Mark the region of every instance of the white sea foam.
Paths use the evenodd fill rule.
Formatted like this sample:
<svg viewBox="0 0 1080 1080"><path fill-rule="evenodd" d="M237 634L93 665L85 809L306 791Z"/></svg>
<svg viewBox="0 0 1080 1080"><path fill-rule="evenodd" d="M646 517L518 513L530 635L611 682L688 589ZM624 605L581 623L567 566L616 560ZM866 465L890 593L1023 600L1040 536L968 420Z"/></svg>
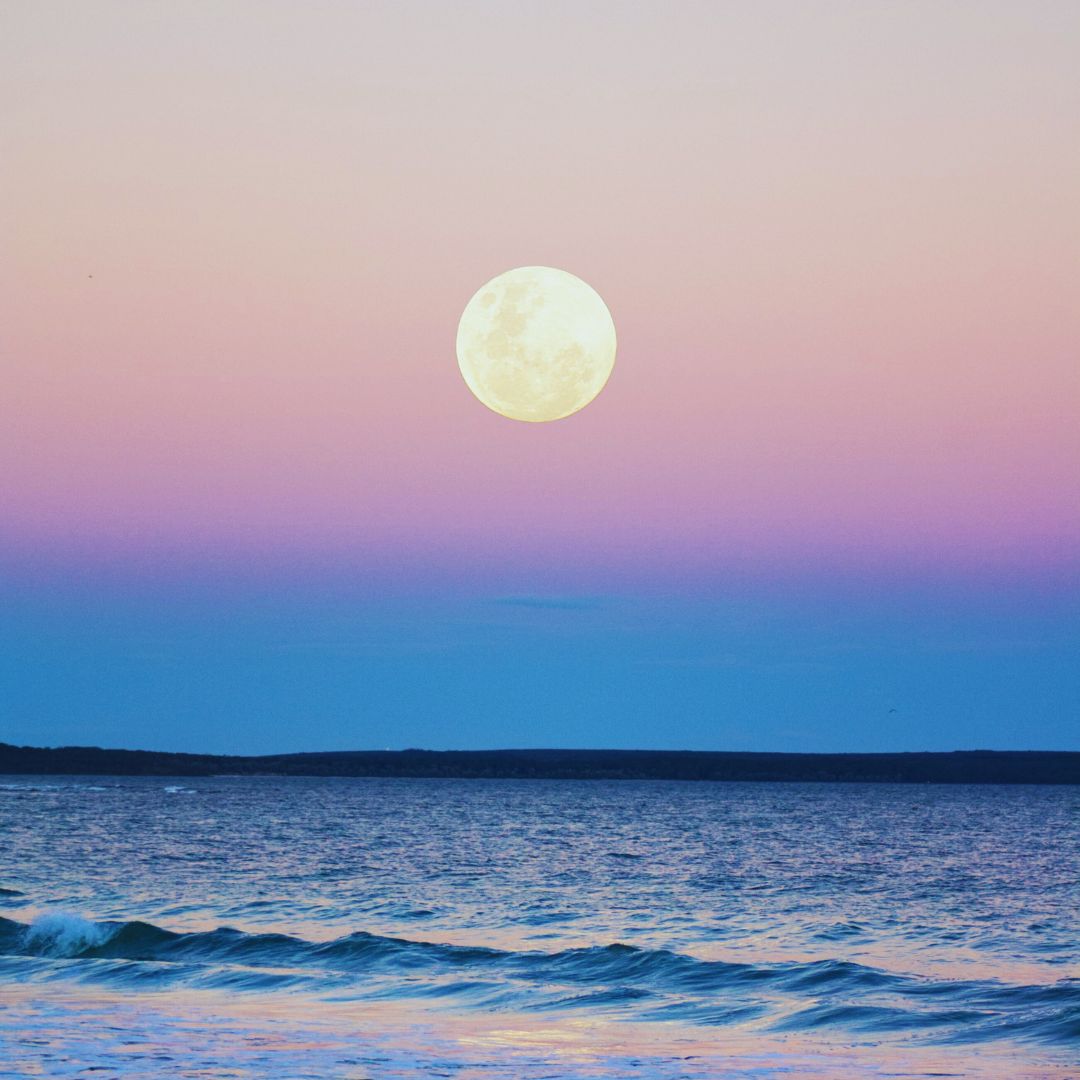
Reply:
<svg viewBox="0 0 1080 1080"><path fill-rule="evenodd" d="M167 785L163 790L168 793L195 793L195 789L190 788L180 785Z"/></svg>
<svg viewBox="0 0 1080 1080"><path fill-rule="evenodd" d="M58 911L47 913L36 918L26 931L26 944L28 948L43 955L60 958L74 956L88 948L102 944L110 936L107 930L80 916L67 912Z"/></svg>

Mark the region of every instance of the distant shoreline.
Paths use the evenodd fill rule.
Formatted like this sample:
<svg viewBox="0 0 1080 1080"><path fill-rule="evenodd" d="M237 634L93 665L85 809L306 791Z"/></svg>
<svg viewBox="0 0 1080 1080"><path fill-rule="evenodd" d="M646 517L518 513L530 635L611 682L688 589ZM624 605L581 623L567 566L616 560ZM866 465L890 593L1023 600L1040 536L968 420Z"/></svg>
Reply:
<svg viewBox="0 0 1080 1080"><path fill-rule="evenodd" d="M720 751L587 750L553 749L431 751L427 750L323 752L249 756L189 754L87 747L27 747L0 743L0 775L98 775L183 777L240 776L383 777L469 779L681 780L704 781L1031 784L1080 784L1080 751L974 751L878 753L769 753Z"/></svg>

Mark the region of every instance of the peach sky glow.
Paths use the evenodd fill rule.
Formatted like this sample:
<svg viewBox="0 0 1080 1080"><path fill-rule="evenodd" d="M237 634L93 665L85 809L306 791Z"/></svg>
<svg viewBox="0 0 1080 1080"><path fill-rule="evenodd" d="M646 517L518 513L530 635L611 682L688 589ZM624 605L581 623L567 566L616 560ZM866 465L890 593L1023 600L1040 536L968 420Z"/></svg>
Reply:
<svg viewBox="0 0 1080 1080"><path fill-rule="evenodd" d="M1080 6L1069 3L416 4L260 3L5 5L0 40L4 143L0 436L0 549L114 556L157 548L234 558L413 554L469 563L513 551L519 559L674 564L707 574L729 563L836 561L1051 570L1075 566L1080 549L1080 210L1080 90L1075 55ZM564 267L594 285L613 313L621 347L611 383L583 413L554 425L516 425L479 406L460 379L453 349L458 317L475 288L501 270L528 263Z"/></svg>
<svg viewBox="0 0 1080 1080"><path fill-rule="evenodd" d="M1080 3L1044 0L729 2L190 2L0 3L0 369L0 740L246 753L360 747L608 746L796 750L1077 749L1080 534ZM508 421L476 401L459 372L454 340L464 304L493 275L528 264L562 268L590 283L612 311L620 346L611 381L581 413L546 425Z"/></svg>

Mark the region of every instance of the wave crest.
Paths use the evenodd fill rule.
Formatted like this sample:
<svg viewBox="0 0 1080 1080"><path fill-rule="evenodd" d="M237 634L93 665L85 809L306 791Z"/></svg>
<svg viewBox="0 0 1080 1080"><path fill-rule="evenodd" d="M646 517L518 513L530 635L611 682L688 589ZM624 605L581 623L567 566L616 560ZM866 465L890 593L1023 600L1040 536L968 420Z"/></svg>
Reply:
<svg viewBox="0 0 1080 1080"><path fill-rule="evenodd" d="M31 954L58 958L75 957L105 941L110 933L106 925L94 923L76 914L59 911L42 915L25 928L24 934L26 950Z"/></svg>
<svg viewBox="0 0 1080 1080"><path fill-rule="evenodd" d="M546 953L427 942L356 932L330 941L315 942L283 934L245 932L224 926L209 932L178 933L141 921L95 923L67 912L52 912L28 925L0 917L0 975L75 979L137 989L192 987L257 992L290 989L343 998L441 998L460 1007L607 1011L641 1019L676 1020L691 1024L754 1024L788 1032L836 1028L858 1033L908 1033L920 1030L935 1041L970 1042L1019 1037L1054 1043L1074 1043L1080 1028L1080 979L1063 979L1048 985L1020 986L991 981L937 981L896 974L845 961L762 964L707 961L660 949L645 949L620 943Z"/></svg>

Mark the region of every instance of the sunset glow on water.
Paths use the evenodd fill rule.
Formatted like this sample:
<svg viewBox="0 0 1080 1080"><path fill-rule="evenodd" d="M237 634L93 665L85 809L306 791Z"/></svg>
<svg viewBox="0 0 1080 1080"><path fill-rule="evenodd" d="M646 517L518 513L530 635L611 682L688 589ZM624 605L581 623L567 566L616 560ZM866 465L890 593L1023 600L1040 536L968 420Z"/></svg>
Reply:
<svg viewBox="0 0 1080 1080"><path fill-rule="evenodd" d="M622 1077L630 1067L658 1077L770 1076L779 1068L810 1076L919 1075L963 1067L963 1075L1049 1076L1073 1063L1080 1012L1080 915L1072 898L1080 857L1074 824L1080 793L1068 787L235 778L155 779L25 777L0 789L0 821L19 872L7 878L0 941L5 1031L27 1076L46 1051L55 1076L89 1059L127 1078L153 1074L154 1055L173 1055L179 1069L219 1068L243 1077L296 1068L298 1075L419 1077L444 1068L452 1075ZM117 1023L82 1023L86 1016L111 1016Z"/></svg>

